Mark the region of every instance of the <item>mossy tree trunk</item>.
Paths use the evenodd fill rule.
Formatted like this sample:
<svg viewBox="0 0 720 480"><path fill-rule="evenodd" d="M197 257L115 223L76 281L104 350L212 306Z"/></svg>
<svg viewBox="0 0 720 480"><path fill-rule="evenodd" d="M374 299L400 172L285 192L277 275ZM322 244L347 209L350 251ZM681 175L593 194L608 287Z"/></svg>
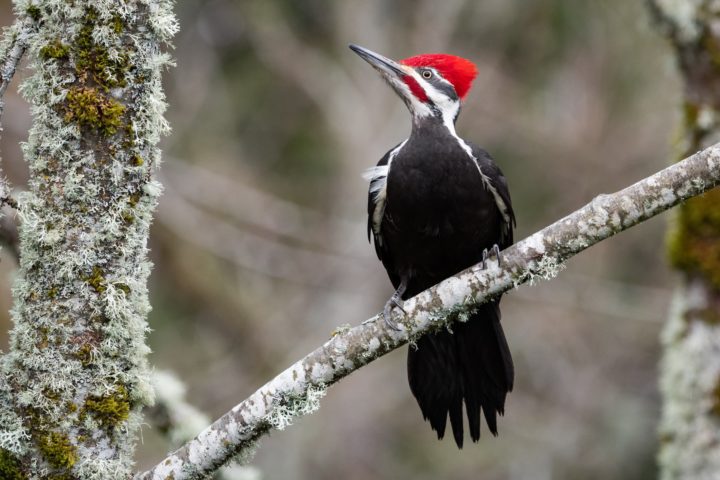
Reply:
<svg viewBox="0 0 720 480"><path fill-rule="evenodd" d="M24 152L30 173L29 189L19 199L21 264L14 290L13 327L9 352L2 357L3 378L0 382L0 478L117 479L130 476L136 435L141 419L140 410L153 401L146 360L147 279L150 269L146 246L150 221L161 189L153 174L159 160L158 139L168 128L162 116L165 106L159 72L169 59L159 48L172 37L177 28L169 0L15 0L17 21L32 25L26 52L34 74L22 84L22 92L31 105L33 124Z"/></svg>
<svg viewBox="0 0 720 480"><path fill-rule="evenodd" d="M660 374L660 385L663 398L659 459L662 479L720 479L720 189L716 188L701 196L689 200L678 209L669 231L668 247L671 263L682 276L662 338L664 351ZM674 48L684 87L684 110L679 152L681 158L720 140L720 6L714 0L652 0L650 4L658 24Z"/></svg>

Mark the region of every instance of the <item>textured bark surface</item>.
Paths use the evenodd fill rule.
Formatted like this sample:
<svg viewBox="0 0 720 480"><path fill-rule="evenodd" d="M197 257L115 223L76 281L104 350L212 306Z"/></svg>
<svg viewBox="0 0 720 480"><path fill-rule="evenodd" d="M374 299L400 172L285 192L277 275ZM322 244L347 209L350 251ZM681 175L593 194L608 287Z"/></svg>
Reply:
<svg viewBox="0 0 720 480"><path fill-rule="evenodd" d="M668 321L662 336L664 352L660 370L660 386L663 399L663 409L660 430L659 464L662 479L720 479L720 189L715 189L679 207L670 229L668 246L670 259L674 267L682 273L682 282L677 289ZM720 3L710 0L653 0L650 4L660 27L674 48L683 83L683 126L679 157L717 142L720 138Z"/></svg>
<svg viewBox="0 0 720 480"><path fill-rule="evenodd" d="M491 262L485 270L476 265L409 300L403 305L408 315L397 319L403 327L401 331L389 330L381 318L376 317L357 327L341 329L325 344L294 364L214 423L193 440L171 454L154 468L135 477L139 479L191 479L202 478L235 455L247 455L258 438L272 429L283 429L292 423L295 417L316 411L327 387L366 364L431 330L446 327L449 320L463 321L474 307L493 296L535 279L555 277L566 259L598 242L651 217L689 198L707 191L720 183L720 145L716 145L614 194L598 196L586 206L505 250L502 255L503 263Z"/></svg>
<svg viewBox="0 0 720 480"><path fill-rule="evenodd" d="M33 125L24 152L30 173L28 189L19 199L21 266L13 289L14 301L10 351L2 357L3 382L0 386L0 478L125 479L130 475L141 408L154 400L146 359L147 278L150 270L146 246L151 219L161 188L153 177L160 153L155 144L168 129L162 115L165 107L159 72L170 61L160 48L178 29L168 1L49 0L15 2L18 28L31 23L34 28L20 32L33 73L20 87L31 106Z"/></svg>

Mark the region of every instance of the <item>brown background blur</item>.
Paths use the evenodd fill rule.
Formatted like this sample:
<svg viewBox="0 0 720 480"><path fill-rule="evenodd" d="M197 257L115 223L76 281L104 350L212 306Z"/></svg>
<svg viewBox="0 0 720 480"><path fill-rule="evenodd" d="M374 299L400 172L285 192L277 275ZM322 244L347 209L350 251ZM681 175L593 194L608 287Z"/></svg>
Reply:
<svg viewBox="0 0 720 480"><path fill-rule="evenodd" d="M346 48L351 41L396 59L427 52L450 52L474 60L481 71L458 122L458 134L484 146L494 155L509 180L518 221L518 240L586 203L599 193L614 191L662 168L670 157L680 92L669 49L654 30L641 0L447 0L395 1L185 0L176 5L182 28L174 43L177 66L164 76L173 135L165 139L161 178L166 187L152 232L151 327L152 364L175 371L188 385L190 400L216 418L296 359L325 341L337 325L361 322L381 309L392 288L365 235L366 188L360 174L409 133L409 118L404 106L369 66ZM407 388L404 348L379 360L331 388L319 412L264 440L254 462L267 479L643 479L655 477L658 340L673 283L663 257L666 214L613 238L574 258L556 280L514 291L503 299L504 325L516 363L516 382L496 439L484 431L480 443L458 451L450 438L438 443ZM28 176L17 144L26 139L31 118L14 82L6 97L1 149L3 170L20 189ZM14 261L7 251L0 252L0 345L5 349ZM144 428L137 460L142 467L159 460L168 447L149 426ZM2 26L13 20L8 0L0 1Z"/></svg>

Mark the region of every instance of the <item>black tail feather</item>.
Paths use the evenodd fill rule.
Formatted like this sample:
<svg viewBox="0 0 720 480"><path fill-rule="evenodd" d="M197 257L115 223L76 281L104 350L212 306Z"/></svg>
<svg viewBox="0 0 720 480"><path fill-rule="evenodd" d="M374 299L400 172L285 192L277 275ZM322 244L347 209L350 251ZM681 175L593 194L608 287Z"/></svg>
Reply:
<svg viewBox="0 0 720 480"><path fill-rule="evenodd" d="M513 387L514 370L509 348L500 323L499 300L484 305L466 322L456 322L453 326L454 334L445 330L422 337L417 343L417 348L410 348L408 359L408 376L411 390L419 403L424 418L430 422L432 429L436 431L439 439L443 438L449 414L454 437L459 449L463 444L463 402L467 413L471 439L476 443L480 437L480 413L481 409L491 434L497 435L497 414L503 414L506 395Z"/></svg>

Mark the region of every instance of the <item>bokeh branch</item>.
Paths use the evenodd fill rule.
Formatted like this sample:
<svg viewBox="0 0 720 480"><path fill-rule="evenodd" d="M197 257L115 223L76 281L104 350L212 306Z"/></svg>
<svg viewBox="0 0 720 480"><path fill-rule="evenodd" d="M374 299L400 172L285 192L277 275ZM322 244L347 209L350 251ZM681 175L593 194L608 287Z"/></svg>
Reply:
<svg viewBox="0 0 720 480"><path fill-rule="evenodd" d="M177 480L203 478L234 456L251 447L257 439L272 429L284 429L297 416L315 411L327 387L372 361L434 329L445 328L449 319L456 318L462 321L473 308L490 298L536 278L552 278L561 268L565 260L599 242L654 216L683 201L706 192L720 183L720 143L688 158L614 194L599 196L582 208L505 250L502 265L493 263L485 270L476 265L405 302L406 316L400 320L404 328L400 331L389 330L379 316L359 326L339 331L326 343L287 369L219 419L193 440L171 454L152 469L137 476L137 480L173 478Z"/></svg>

